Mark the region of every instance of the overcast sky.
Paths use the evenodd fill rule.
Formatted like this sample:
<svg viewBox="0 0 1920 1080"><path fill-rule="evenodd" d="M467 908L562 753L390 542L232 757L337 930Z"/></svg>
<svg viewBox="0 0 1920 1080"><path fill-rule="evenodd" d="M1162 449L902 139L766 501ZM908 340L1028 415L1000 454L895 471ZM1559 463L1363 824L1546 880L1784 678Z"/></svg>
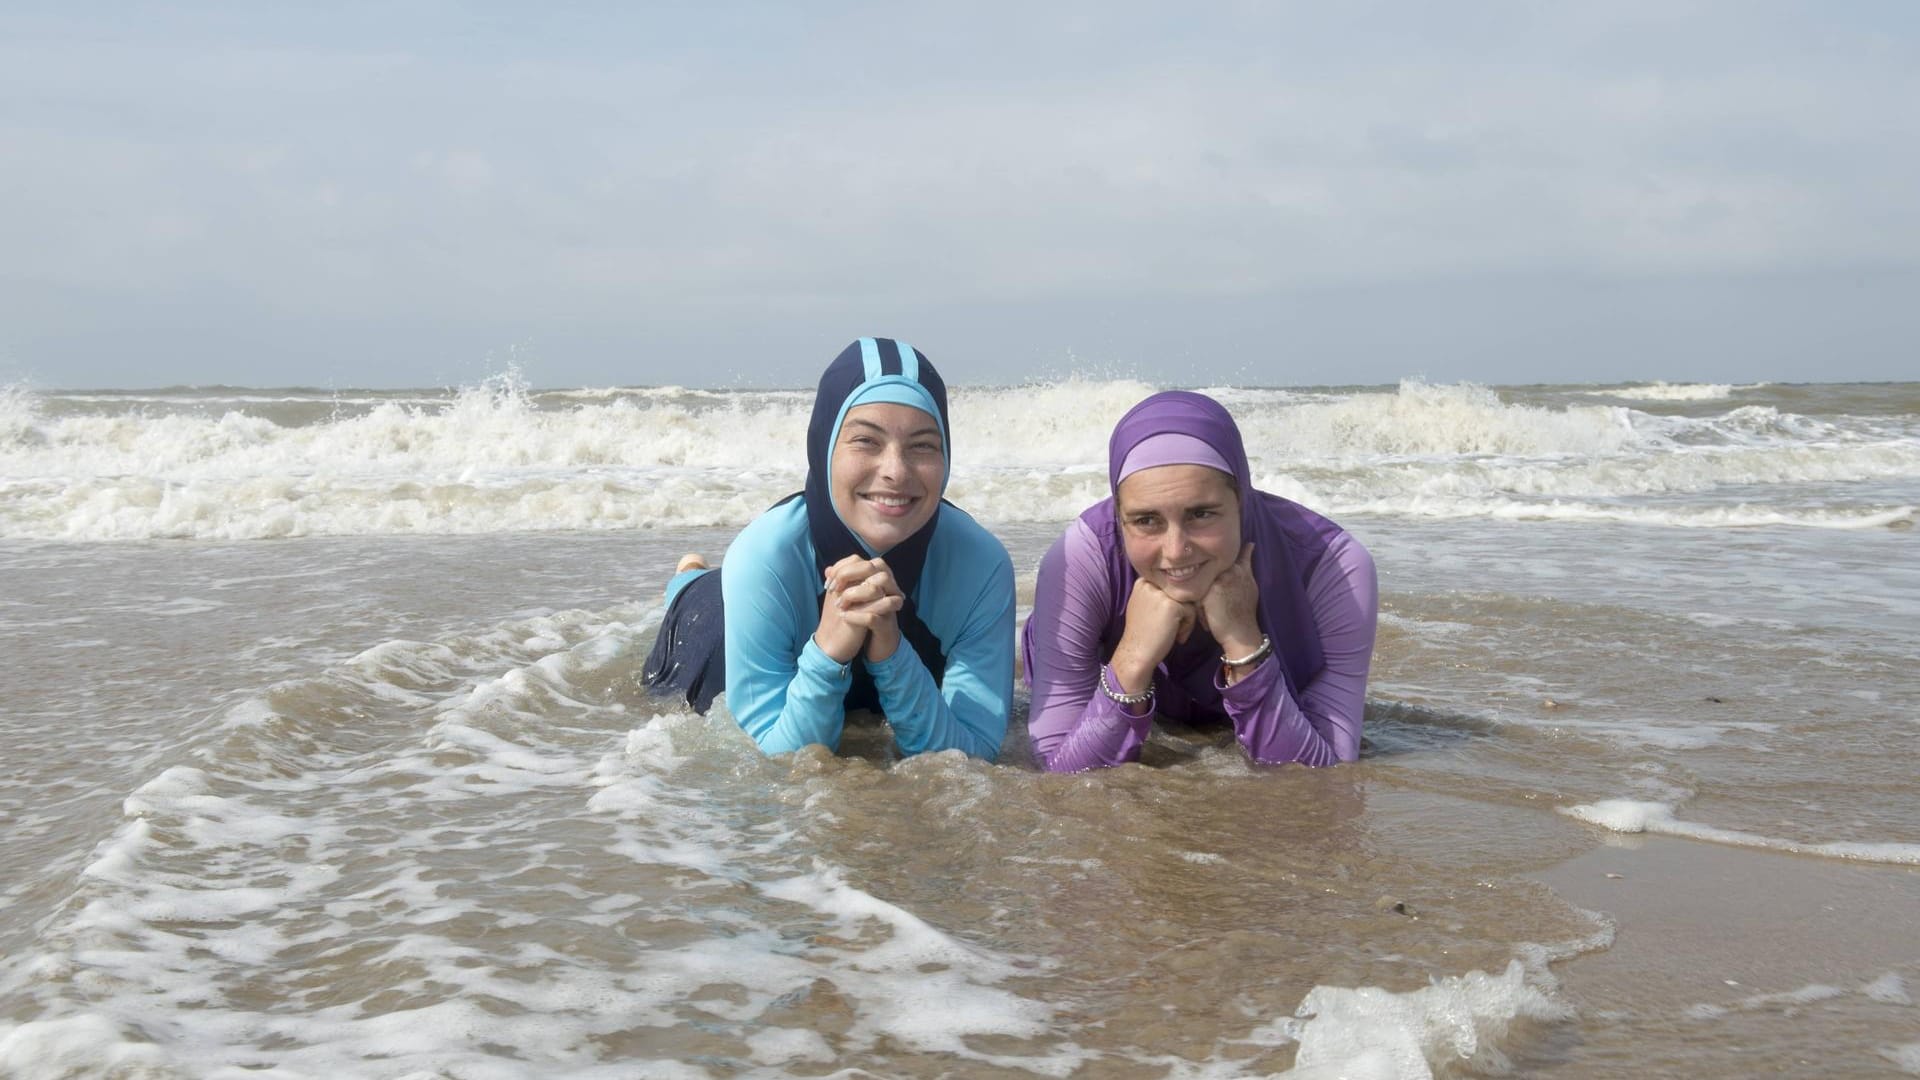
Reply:
<svg viewBox="0 0 1920 1080"><path fill-rule="evenodd" d="M1192 3L742 4L47 4L9 0L0 10L0 381L47 387L171 385L430 386L469 383L516 360L534 385L804 385L852 337L879 333L913 340L958 384L1082 372L1174 385L1390 382L1405 376L1488 382L1920 378L1920 5L1909 3Z"/></svg>

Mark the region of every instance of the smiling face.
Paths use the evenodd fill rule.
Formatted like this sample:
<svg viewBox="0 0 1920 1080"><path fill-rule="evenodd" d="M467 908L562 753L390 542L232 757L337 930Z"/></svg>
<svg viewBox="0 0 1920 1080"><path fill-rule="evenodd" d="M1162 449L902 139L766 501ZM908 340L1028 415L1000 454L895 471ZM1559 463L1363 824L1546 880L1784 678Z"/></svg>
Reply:
<svg viewBox="0 0 1920 1080"><path fill-rule="evenodd" d="M1204 596L1216 578L1234 563L1241 549L1239 500L1230 475L1202 465L1178 464L1143 469L1126 477L1117 490L1117 510L1127 557L1137 574L1178 601L1197 602Z"/></svg>
<svg viewBox="0 0 1920 1080"><path fill-rule="evenodd" d="M926 412L900 403L874 403L854 407L847 412L831 452L830 483L833 504L844 524L877 553L883 553L921 529L937 510L945 471L946 459L938 421Z"/></svg>

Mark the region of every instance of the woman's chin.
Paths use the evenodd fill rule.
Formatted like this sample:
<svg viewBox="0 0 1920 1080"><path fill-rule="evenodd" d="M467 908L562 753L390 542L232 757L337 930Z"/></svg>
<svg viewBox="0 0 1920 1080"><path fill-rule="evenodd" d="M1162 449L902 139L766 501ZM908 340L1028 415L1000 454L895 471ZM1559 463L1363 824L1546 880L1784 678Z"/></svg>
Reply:
<svg viewBox="0 0 1920 1080"><path fill-rule="evenodd" d="M924 526L931 515L915 515L910 518L890 518L872 514L863 514L857 521L849 522L849 528L871 549L878 553L883 553L912 536Z"/></svg>
<svg viewBox="0 0 1920 1080"><path fill-rule="evenodd" d="M1156 583L1164 594L1180 603L1198 603L1205 595L1212 582L1211 578L1203 580L1197 577L1180 582L1174 582L1163 579Z"/></svg>

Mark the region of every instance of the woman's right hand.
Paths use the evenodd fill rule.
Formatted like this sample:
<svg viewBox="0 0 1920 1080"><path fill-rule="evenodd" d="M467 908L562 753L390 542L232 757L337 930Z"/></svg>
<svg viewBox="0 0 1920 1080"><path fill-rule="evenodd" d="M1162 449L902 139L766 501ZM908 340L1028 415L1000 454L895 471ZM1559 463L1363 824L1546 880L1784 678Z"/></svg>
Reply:
<svg viewBox="0 0 1920 1080"><path fill-rule="evenodd" d="M1196 605L1179 601L1144 579L1136 579L1128 599L1123 636L1109 663L1122 686L1114 688L1121 693L1140 693L1148 688L1155 670L1176 644L1185 642L1196 624L1198 609Z"/></svg>

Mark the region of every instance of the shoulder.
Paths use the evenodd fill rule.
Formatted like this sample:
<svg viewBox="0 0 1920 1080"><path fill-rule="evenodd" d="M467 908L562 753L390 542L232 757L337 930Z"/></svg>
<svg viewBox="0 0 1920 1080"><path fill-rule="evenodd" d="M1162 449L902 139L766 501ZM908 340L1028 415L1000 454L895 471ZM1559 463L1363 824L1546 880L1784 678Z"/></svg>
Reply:
<svg viewBox="0 0 1920 1080"><path fill-rule="evenodd" d="M1357 581L1363 578L1371 582L1376 578L1377 572L1374 558L1365 546L1349 532L1341 528L1329 539L1325 556L1316 567L1314 576Z"/></svg>
<svg viewBox="0 0 1920 1080"><path fill-rule="evenodd" d="M1109 508L1112 500L1108 499L1073 519L1048 554L1060 560L1060 568L1073 576L1105 581L1109 564L1119 542L1117 522Z"/></svg>
<svg viewBox="0 0 1920 1080"><path fill-rule="evenodd" d="M943 504L940 510L941 517L929 551L930 558L937 556L943 563L976 567L1004 565L1011 571L1011 560L1002 542L966 512L949 504Z"/></svg>
<svg viewBox="0 0 1920 1080"><path fill-rule="evenodd" d="M942 506L940 522L929 547L915 597L922 618L938 633L952 633L951 626L978 617L981 613L1005 610L1010 615L1015 605L1015 586L1011 560L1002 542L964 512L950 506Z"/></svg>
<svg viewBox="0 0 1920 1080"><path fill-rule="evenodd" d="M1060 542L1064 554L1074 562L1103 562L1118 542L1117 521L1109 514L1095 521L1089 521L1087 515L1076 517L1063 533Z"/></svg>
<svg viewBox="0 0 1920 1080"><path fill-rule="evenodd" d="M727 568L727 578L740 578L751 575L757 578L778 577L783 578L797 574L810 581L813 575L813 549L803 499L797 498L767 510L740 532L728 547L723 565Z"/></svg>
<svg viewBox="0 0 1920 1080"><path fill-rule="evenodd" d="M1111 579L1116 535L1110 515L1091 521L1084 515L1072 520L1041 559L1036 588L1036 603L1040 603L1040 594L1045 593L1050 599L1059 597L1058 589L1064 588L1066 598L1097 605L1108 602L1115 586Z"/></svg>

